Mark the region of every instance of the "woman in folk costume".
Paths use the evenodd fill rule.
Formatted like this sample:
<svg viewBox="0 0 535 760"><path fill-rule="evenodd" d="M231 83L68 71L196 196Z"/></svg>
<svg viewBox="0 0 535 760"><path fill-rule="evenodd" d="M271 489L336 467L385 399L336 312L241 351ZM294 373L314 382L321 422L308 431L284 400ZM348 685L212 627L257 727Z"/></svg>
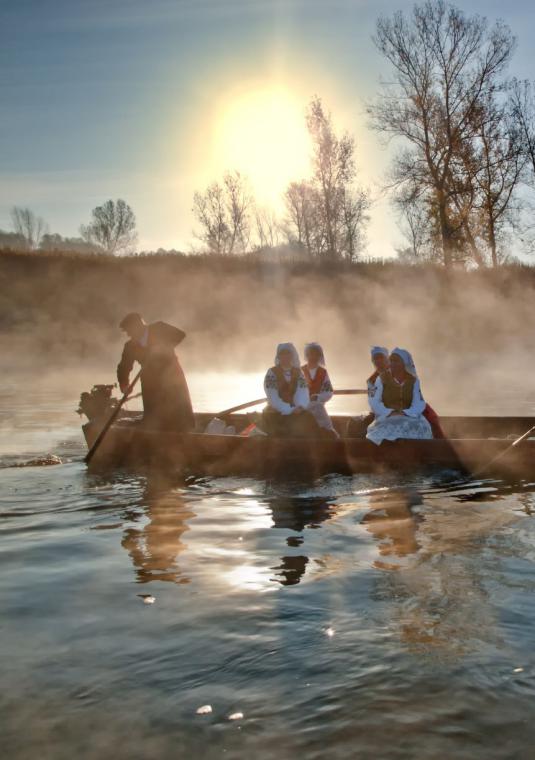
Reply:
<svg viewBox="0 0 535 760"><path fill-rule="evenodd" d="M305 345L304 353L307 361L301 368L308 387L310 398L309 410L314 416L319 426L330 433L331 437L339 437L324 406L333 397L333 388L325 364L324 354L321 345L313 341Z"/></svg>
<svg viewBox="0 0 535 760"><path fill-rule="evenodd" d="M375 391L370 402L371 409L375 416L375 421L368 427L367 438L378 446L385 440L392 441L402 439L429 439L433 437L430 424L423 415L426 405L421 392L419 381L411 354L404 349L395 348L390 355L390 371L382 372L375 381Z"/></svg>
<svg viewBox="0 0 535 760"><path fill-rule="evenodd" d="M318 435L319 430L316 421L308 409L310 399L308 387L300 367L299 357L297 351L292 343L280 343L277 348L274 366L269 369L264 380L264 387L268 404L263 411L263 428L269 435L280 436L292 436L301 437Z"/></svg>
<svg viewBox="0 0 535 760"><path fill-rule="evenodd" d="M377 392L377 384L380 377L381 373L388 371L390 367L389 358L389 352L386 347L378 346L371 346L371 360L375 370L367 380L368 402L370 409L370 413L366 414L362 414L351 418L348 423L347 430L347 437L354 438L366 438L368 426L372 424L376 417L373 407L374 399Z"/></svg>
<svg viewBox="0 0 535 760"><path fill-rule="evenodd" d="M390 362L388 350L384 347L378 346L373 346L371 350L372 363L373 363L375 370L367 381L368 391L368 397L371 413L365 420L367 427L375 420L376 412L374 405L376 397L377 383L382 373L390 370ZM446 438L440 423L439 416L430 405L426 403L423 415L431 426L433 437L439 439Z"/></svg>
<svg viewBox="0 0 535 760"><path fill-rule="evenodd" d="M390 369L389 351L386 347L378 346L371 346L371 359L374 367L374 371L367 381L368 397L371 409L371 401L375 395L376 386L381 374L382 373Z"/></svg>

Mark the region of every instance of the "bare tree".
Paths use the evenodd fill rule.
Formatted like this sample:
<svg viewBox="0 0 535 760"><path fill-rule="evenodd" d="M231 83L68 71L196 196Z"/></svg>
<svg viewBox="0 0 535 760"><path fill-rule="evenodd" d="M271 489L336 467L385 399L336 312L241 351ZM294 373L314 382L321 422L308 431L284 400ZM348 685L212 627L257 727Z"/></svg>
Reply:
<svg viewBox="0 0 535 760"><path fill-rule="evenodd" d="M218 183L212 183L203 193L195 192L193 200L193 212L201 227L201 231L196 236L205 243L209 252L220 254L226 253L230 232L227 222L227 218L223 187Z"/></svg>
<svg viewBox="0 0 535 760"><path fill-rule="evenodd" d="M319 211L320 203L315 190L309 182L291 182L285 193L284 199L287 213L285 224L286 234L289 242L304 248L309 258L319 257L324 247L321 221Z"/></svg>
<svg viewBox="0 0 535 760"><path fill-rule="evenodd" d="M533 192L535 188L535 87L530 81L513 79L510 84L509 92L510 100L511 116L518 133L519 138L526 161L526 171L523 179L527 190L532 192L526 192L524 213L521 218L521 239L529 253L533 253L535 249L535 227L532 221L535 210L535 204L533 200Z"/></svg>
<svg viewBox="0 0 535 760"><path fill-rule="evenodd" d="M345 259L353 262L365 245L365 232L370 204L368 192L356 185L355 145L353 138L347 132L338 138L333 126L331 116L326 112L320 99L316 97L311 101L307 114L307 126L312 139L312 175L310 179L299 182L293 182L289 185L284 197L287 213L285 226L289 242L302 246L310 257L330 260Z"/></svg>
<svg viewBox="0 0 535 760"><path fill-rule="evenodd" d="M227 207L230 223L230 234L229 253L240 252L246 252L249 248L251 230L250 223L250 215L254 202L245 179L238 171L226 173L223 180L226 193Z"/></svg>
<svg viewBox="0 0 535 760"><path fill-rule="evenodd" d="M345 189L341 194L341 218L340 243L340 249L343 253L344 258L351 262L356 261L360 252L365 248L365 225L369 219L368 210L371 206L367 192L361 189L354 192Z"/></svg>
<svg viewBox="0 0 535 760"><path fill-rule="evenodd" d="M354 139L346 132L339 138L335 132L330 114L326 112L320 99L316 97L310 103L307 115L307 124L313 146L312 163L313 175L312 182L319 205L317 212L321 218L323 228L324 246L323 254L327 259L347 258L352 261L357 255L363 244L363 229L368 218L366 212L369 207L369 200L366 192L362 189L355 189L356 172Z"/></svg>
<svg viewBox="0 0 535 760"><path fill-rule="evenodd" d="M509 90L511 111L512 117L517 129L530 169L532 182L535 178L535 93L532 83L526 80L521 81L517 79L512 79Z"/></svg>
<svg viewBox="0 0 535 760"><path fill-rule="evenodd" d="M369 110L374 128L388 137L403 137L409 147L398 155L393 168L393 185L398 190L408 183L419 194L425 193L431 196L438 217L444 265L449 266L453 263L466 236L470 206L461 194L471 192L471 186L459 180L466 144L474 138L474 113L483 98L500 85L499 78L508 63L514 48L514 40L507 26L499 22L489 29L486 19L478 16L468 17L460 10L442 0L430 0L414 7L409 17L400 11L391 18L379 18L374 41L378 49L391 64L396 82L383 86L383 95Z"/></svg>
<svg viewBox="0 0 535 760"><path fill-rule="evenodd" d="M11 211L11 216L14 232L24 239L28 248L33 249L38 247L42 237L46 233L48 229L47 225L43 219L35 214L31 209L14 206Z"/></svg>
<svg viewBox="0 0 535 760"><path fill-rule="evenodd" d="M136 220L133 210L124 200L118 199L117 201L109 200L104 204L93 209L91 222L87 226L81 225L80 232L82 238L88 243L98 246L109 254L130 253L137 242Z"/></svg>
<svg viewBox="0 0 535 760"><path fill-rule="evenodd" d="M262 249L273 248L281 244L282 240L281 233L281 224L272 208L256 208L255 210L255 221L257 237L257 248Z"/></svg>
<svg viewBox="0 0 535 760"><path fill-rule="evenodd" d="M224 175L222 183L217 182L213 183L203 192L195 192L193 200L193 213L201 228L196 234L197 238L203 242L209 252L223 254L244 253L249 248L251 231L251 222L250 218L254 205L253 199L246 180L239 172L228 172Z"/></svg>
<svg viewBox="0 0 535 760"><path fill-rule="evenodd" d="M398 258L404 262L413 264L428 262L438 262L441 258L440 243L436 212L430 205L427 198L411 194L401 193L395 197L394 205L400 217L400 228L407 241L408 245L403 248L397 249Z"/></svg>
<svg viewBox="0 0 535 760"><path fill-rule="evenodd" d="M506 103L499 105L493 93L489 93L483 103L476 120L477 147L475 179L479 197L479 207L482 219L482 236L489 248L492 265L497 268L499 261L498 243L507 228L513 226L515 213L520 209L515 194L521 180L527 157L523 147L517 124Z"/></svg>

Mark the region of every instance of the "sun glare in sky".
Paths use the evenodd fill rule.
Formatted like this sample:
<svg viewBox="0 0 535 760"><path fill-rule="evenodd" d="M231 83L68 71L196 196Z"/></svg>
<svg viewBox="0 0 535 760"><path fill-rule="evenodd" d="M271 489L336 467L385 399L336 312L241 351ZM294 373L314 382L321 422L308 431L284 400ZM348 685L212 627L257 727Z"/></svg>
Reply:
<svg viewBox="0 0 535 760"><path fill-rule="evenodd" d="M306 127L305 118L306 101L301 100L290 91L281 87L265 87L244 91L228 99L221 107L215 122L214 147L214 160L219 172L229 169L236 169L248 177L256 197L263 203L276 205L289 182L307 176L310 171L310 142Z"/></svg>

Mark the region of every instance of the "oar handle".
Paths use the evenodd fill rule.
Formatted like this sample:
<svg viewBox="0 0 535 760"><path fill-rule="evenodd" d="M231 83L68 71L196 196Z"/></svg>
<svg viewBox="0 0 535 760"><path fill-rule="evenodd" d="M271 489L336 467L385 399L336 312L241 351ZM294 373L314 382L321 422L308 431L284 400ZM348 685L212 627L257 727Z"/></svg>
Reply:
<svg viewBox="0 0 535 760"><path fill-rule="evenodd" d="M131 382L120 400L97 437L85 458L85 463L89 464L111 426L117 417L122 407L127 400L140 377L142 369L139 371Z"/></svg>
<svg viewBox="0 0 535 760"><path fill-rule="evenodd" d="M231 414L259 404L264 403L268 400L264 397L252 401L246 402L222 411L217 414L218 417L223 417ZM342 389L338 390L334 390L332 395L365 395L369 392L365 389Z"/></svg>

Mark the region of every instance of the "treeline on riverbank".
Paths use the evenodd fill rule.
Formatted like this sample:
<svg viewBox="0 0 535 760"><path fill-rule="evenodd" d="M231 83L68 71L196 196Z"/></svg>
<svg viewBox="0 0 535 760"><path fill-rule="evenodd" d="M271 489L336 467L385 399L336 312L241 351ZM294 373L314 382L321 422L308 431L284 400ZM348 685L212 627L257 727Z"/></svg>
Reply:
<svg viewBox="0 0 535 760"><path fill-rule="evenodd" d="M189 336L180 352L189 368L255 370L271 362L275 342L292 339L299 346L307 340L324 341L330 365L348 372L366 373L369 343L405 345L413 350L420 366L437 376L436 366L448 378L470 373L475 366L488 368L522 360L525 366L535 350L535 268L525 265L504 266L498 270L448 271L435 265L409 266L393 260L324 265L297 261L268 261L258 256L182 255L116 256L0 250L0 345L8 370L19 366L44 369L62 365L114 364L123 338L117 326L124 313L136 309L149 320L165 319L184 328Z"/></svg>

